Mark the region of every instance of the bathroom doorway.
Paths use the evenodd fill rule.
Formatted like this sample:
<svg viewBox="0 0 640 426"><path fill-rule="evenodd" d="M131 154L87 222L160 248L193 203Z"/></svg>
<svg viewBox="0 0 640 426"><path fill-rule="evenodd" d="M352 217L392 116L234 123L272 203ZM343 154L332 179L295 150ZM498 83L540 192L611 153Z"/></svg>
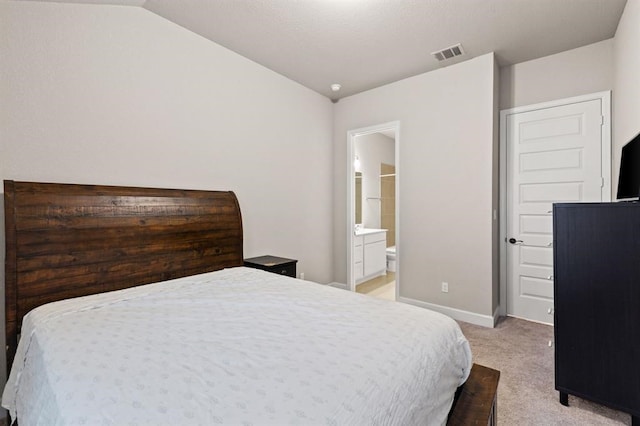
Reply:
<svg viewBox="0 0 640 426"><path fill-rule="evenodd" d="M399 122L392 122L348 132L348 199L347 277L349 290L385 299L396 300L399 294L399 209Z"/></svg>

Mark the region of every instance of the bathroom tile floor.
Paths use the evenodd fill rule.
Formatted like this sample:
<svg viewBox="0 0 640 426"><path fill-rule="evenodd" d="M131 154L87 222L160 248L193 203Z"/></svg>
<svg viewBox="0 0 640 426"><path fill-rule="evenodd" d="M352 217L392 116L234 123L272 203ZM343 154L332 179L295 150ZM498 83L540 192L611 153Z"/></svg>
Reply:
<svg viewBox="0 0 640 426"><path fill-rule="evenodd" d="M364 282L356 286L356 292L387 300L395 300L395 272L387 272L387 274Z"/></svg>

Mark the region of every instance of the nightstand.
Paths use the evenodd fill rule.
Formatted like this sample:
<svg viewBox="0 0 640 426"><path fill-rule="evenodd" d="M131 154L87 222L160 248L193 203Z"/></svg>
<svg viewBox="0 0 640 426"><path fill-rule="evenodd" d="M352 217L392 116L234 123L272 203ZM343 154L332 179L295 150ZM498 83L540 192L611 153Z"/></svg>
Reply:
<svg viewBox="0 0 640 426"><path fill-rule="evenodd" d="M296 278L296 266L297 260L268 255L245 259L244 260L244 266L259 269L278 274Z"/></svg>

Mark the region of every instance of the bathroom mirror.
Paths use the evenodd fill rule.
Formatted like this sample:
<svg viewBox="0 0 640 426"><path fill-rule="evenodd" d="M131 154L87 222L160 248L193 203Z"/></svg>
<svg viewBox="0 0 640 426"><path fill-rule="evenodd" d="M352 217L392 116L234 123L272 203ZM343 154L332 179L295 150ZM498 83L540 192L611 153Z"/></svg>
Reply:
<svg viewBox="0 0 640 426"><path fill-rule="evenodd" d="M362 172L355 172L355 224L362 224Z"/></svg>

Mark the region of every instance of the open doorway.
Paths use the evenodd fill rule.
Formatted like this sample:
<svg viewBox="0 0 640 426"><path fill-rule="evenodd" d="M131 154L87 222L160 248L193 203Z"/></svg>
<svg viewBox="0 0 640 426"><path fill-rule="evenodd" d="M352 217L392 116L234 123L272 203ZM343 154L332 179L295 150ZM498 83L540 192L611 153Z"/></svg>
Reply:
<svg viewBox="0 0 640 426"><path fill-rule="evenodd" d="M399 203L399 122L394 122L350 131L348 139L348 178L348 246L348 289L385 299L396 300L399 293L399 213L398 209Z"/></svg>

